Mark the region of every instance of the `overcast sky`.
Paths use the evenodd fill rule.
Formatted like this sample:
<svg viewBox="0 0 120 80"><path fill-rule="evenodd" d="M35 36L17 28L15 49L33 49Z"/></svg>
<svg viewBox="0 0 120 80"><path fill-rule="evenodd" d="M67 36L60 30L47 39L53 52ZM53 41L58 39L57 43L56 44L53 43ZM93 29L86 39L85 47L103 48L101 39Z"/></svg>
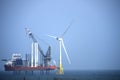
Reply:
<svg viewBox="0 0 120 80"><path fill-rule="evenodd" d="M73 22L67 33L64 36L64 41L66 48L71 60L72 64L68 64L65 53L63 52L62 51L63 59L63 65L64 69L79 70L101 70L105 69L109 70L118 69L120 70L120 0L0 0L0 59L4 58L9 59L10 59L13 53L21 53L24 59L26 53L30 53L31 51L31 46L32 40L29 38L24 29L26 27L30 28L39 42L40 45L44 52L48 51L47 50L48 45L51 45L52 49L52 59L56 60L58 64L59 58L59 45L57 41L45 35L52 35L59 36L64 32L71 21L72 20L74 21ZM4 69L3 64L4 66L4 62L0 61L0 69L2 70ZM45 42L49 43L47 44Z"/></svg>

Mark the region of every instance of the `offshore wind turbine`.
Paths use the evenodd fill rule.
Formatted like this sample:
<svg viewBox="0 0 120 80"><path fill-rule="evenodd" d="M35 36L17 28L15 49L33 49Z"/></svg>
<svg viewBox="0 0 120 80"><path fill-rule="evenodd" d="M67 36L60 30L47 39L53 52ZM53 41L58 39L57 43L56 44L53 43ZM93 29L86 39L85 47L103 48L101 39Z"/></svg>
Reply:
<svg viewBox="0 0 120 80"><path fill-rule="evenodd" d="M66 55L67 59L70 65L71 63L71 61L68 54L64 44L63 37L67 32L70 27L72 23L72 21L68 26L66 30L64 32L60 37L52 36L53 35L48 35L48 36L53 38L57 40L59 43L59 48L60 48L59 50L60 52L59 51L60 55L59 59L60 57L59 61L60 60L59 64L59 68L57 68L57 74L64 74L64 71L62 65L62 48L63 48Z"/></svg>

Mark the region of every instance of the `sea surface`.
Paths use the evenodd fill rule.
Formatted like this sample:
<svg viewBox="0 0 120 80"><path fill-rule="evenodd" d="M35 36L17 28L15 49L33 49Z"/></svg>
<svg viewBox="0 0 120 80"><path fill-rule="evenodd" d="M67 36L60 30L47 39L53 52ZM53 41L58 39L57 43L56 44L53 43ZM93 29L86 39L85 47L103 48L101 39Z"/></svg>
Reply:
<svg viewBox="0 0 120 80"><path fill-rule="evenodd" d="M118 70L75 70L71 71L73 70L67 70L69 71L65 71L63 75L59 75L54 72L56 71L52 72L48 73L50 74L46 73L48 74L44 73L44 74L39 71L34 71L33 73L30 71L26 72L24 71L20 72L4 71L0 71L0 80L120 80L120 71Z"/></svg>

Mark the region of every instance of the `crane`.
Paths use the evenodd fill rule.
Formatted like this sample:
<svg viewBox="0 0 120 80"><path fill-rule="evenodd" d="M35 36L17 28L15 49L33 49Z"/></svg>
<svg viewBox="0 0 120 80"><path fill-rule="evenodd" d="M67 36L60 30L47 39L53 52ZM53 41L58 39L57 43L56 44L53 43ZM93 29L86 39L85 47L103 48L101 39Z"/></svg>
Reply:
<svg viewBox="0 0 120 80"><path fill-rule="evenodd" d="M41 56L42 60L41 58L42 62L41 60L42 63L40 64L43 66L49 66L50 65L51 57L51 46L49 46L47 51L46 54L46 56L44 53L39 44L38 45L38 49L41 54L42 58ZM32 39L35 44L37 42L38 43L37 39L35 38L33 34L30 30L29 28L25 28L26 32Z"/></svg>

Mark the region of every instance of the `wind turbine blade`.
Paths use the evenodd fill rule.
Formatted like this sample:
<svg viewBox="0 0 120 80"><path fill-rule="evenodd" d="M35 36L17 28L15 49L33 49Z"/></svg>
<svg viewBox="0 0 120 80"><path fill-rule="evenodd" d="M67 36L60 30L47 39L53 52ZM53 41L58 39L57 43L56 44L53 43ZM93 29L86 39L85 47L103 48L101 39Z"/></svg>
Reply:
<svg viewBox="0 0 120 80"><path fill-rule="evenodd" d="M56 36L46 35L52 38L56 38L54 39L58 38Z"/></svg>
<svg viewBox="0 0 120 80"><path fill-rule="evenodd" d="M69 25L68 25L66 30L65 31L62 35L62 38L64 36L71 26L73 21L74 20L72 20Z"/></svg>
<svg viewBox="0 0 120 80"><path fill-rule="evenodd" d="M67 52L64 44L63 39L61 40L63 48L66 54L67 59L70 65L71 63L71 62Z"/></svg>

